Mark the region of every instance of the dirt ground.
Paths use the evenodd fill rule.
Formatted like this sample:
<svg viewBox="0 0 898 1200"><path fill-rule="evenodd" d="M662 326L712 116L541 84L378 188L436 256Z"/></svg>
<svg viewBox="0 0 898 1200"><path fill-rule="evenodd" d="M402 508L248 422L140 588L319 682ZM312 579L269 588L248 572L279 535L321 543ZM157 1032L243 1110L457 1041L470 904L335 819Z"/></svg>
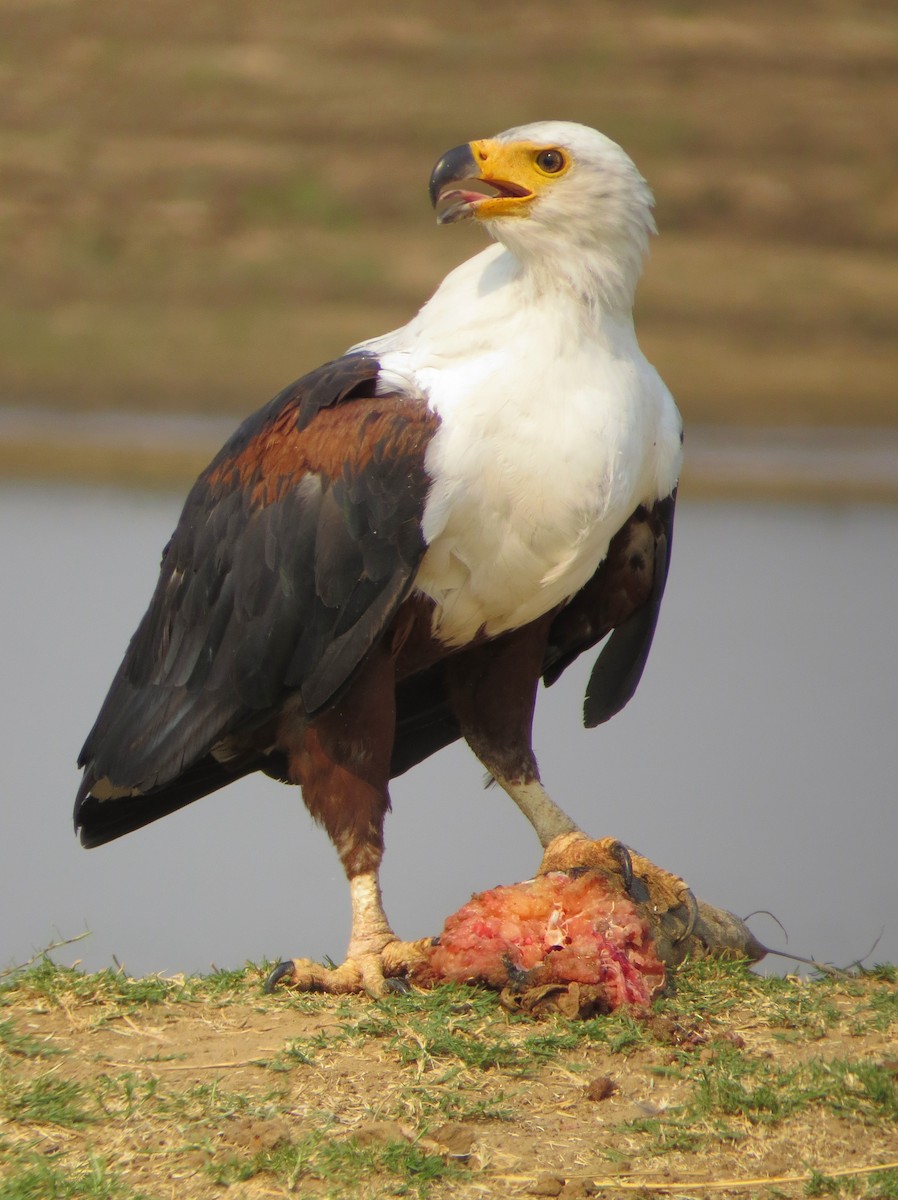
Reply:
<svg viewBox="0 0 898 1200"><path fill-rule="evenodd" d="M73 409L191 410L241 415L346 345L405 321L449 268L482 244L473 229L436 229L425 193L432 164L446 147L529 120L555 116L599 126L627 147L656 191L661 231L638 302L641 337L691 422L894 425L898 419L898 10L889 2L757 0L751 5L527 0L425 6L407 1L376 9L357 0L329 6L240 0L122 4L114 0L9 0L0 9L0 64L5 109L0 141L0 395L7 404Z"/></svg>
<svg viewBox="0 0 898 1200"><path fill-rule="evenodd" d="M460 990L383 1001L262 994L256 970L203 996L183 983L40 973L0 994L0 1102L1 1196L213 1197L225 1188L235 1196L563 1196L789 1197L803 1195L898 1197L898 1016L894 970L849 981L762 980L739 971L698 964L682 973L676 993L647 1020L613 1017L578 1023L512 1019L487 995ZM96 1191L26 1191L34 1155L62 1178L82 1181L90 1163ZM52 1095L69 1108L48 1108Z"/></svg>

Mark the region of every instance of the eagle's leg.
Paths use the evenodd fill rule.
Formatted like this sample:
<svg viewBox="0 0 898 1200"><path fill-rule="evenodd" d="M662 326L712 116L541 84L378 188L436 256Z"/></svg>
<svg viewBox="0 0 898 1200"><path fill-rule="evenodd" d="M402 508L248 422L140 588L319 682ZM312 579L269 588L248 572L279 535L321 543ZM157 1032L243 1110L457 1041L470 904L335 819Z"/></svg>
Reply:
<svg viewBox="0 0 898 1200"><path fill-rule="evenodd" d="M272 974L273 983L281 979L300 989L339 993L363 991L378 997L386 990L385 979L402 975L422 956L425 943L402 943L395 936L384 911L379 882L379 870L383 852L383 822L389 806L388 784L395 720L393 663L385 651L376 651L338 704L310 723L297 722L292 730L286 720L278 732L278 744L288 755L291 778L302 787L303 798L312 816L324 826L337 850L349 881L352 907L352 928L346 960L333 970L307 960L288 960Z"/></svg>
<svg viewBox="0 0 898 1200"><path fill-rule="evenodd" d="M352 931L346 957L342 964L331 969L308 959L286 959L272 972L265 987L269 992L282 980L292 987L306 991L321 991L334 994L365 992L376 998L382 996L388 987L387 980L404 977L413 966L424 958L430 939L410 943L400 941L392 931L383 908L377 871L372 871L349 877L352 908Z"/></svg>
<svg viewBox="0 0 898 1200"><path fill-rule="evenodd" d="M552 612L532 623L452 658L448 665L451 702L466 741L493 778L516 803L534 829L544 849L558 836L580 832L578 826L550 797L541 783L532 745L532 724L537 691Z"/></svg>

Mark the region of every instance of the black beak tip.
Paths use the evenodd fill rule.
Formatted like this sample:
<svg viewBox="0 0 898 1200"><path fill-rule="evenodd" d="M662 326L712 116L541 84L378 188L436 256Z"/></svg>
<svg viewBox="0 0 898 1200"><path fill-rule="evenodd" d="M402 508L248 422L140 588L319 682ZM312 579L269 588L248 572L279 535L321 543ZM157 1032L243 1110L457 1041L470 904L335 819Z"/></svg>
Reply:
<svg viewBox="0 0 898 1200"><path fill-rule="evenodd" d="M436 207L441 193L450 183L477 177L479 173L470 144L462 144L446 152L436 164L430 177L429 193L432 206Z"/></svg>

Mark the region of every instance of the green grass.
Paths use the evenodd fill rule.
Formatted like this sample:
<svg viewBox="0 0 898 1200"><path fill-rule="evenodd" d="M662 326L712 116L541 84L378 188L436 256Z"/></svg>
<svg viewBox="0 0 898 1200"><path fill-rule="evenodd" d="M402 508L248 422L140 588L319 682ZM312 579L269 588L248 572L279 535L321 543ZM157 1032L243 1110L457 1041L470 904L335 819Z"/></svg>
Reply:
<svg viewBox="0 0 898 1200"><path fill-rule="evenodd" d="M11 1054L31 1058L47 1057L63 1053L60 1049L51 1045L45 1040L39 1040L31 1035L20 1032L11 1020L0 1021L0 1048Z"/></svg>
<svg viewBox="0 0 898 1200"><path fill-rule="evenodd" d="M849 1175L836 1177L813 1171L803 1190L806 1197L844 1197L848 1200L898 1200L898 1171L886 1170L869 1177Z"/></svg>
<svg viewBox="0 0 898 1200"><path fill-rule="evenodd" d="M392 995L359 1015L357 1010L341 1022L339 1032L329 1031L310 1038L289 1040L277 1058L268 1064L272 1069L282 1071L316 1062L321 1051L343 1045L363 1046L369 1042L379 1042L401 1064L421 1071L442 1070L447 1063L482 1072L498 1069L522 1076L586 1041L603 1042L612 1053L624 1053L649 1041L643 1024L623 1014L585 1022L563 1022L549 1031L526 1018L506 1014L493 993L450 984L427 994ZM513 1034L523 1029L530 1030L524 1038Z"/></svg>
<svg viewBox="0 0 898 1200"><path fill-rule="evenodd" d="M0 1200L150 1200L146 1193L133 1190L114 1173L104 1159L96 1155L90 1155L83 1166L58 1165L41 1153L35 1152L18 1153L0 1144L0 1154L6 1155L6 1178L0 1172Z"/></svg>
<svg viewBox="0 0 898 1200"><path fill-rule="evenodd" d="M0 1078L0 1113L7 1120L11 1122L79 1128L95 1119L94 1113L88 1110L89 1098L81 1084L60 1077L51 1072L28 1082L22 1082Z"/></svg>
<svg viewBox="0 0 898 1200"><path fill-rule="evenodd" d="M898 1088L892 1071L868 1060L820 1060L784 1069L769 1060L752 1057L733 1047L719 1047L710 1062L699 1064L689 1077L692 1086L688 1100L664 1116L627 1123L630 1130L651 1135L653 1153L659 1154L677 1150L698 1150L709 1145L744 1137L748 1126L777 1126L796 1114L829 1113L862 1126L894 1125L898 1120Z"/></svg>
<svg viewBox="0 0 898 1200"><path fill-rule="evenodd" d="M61 999L103 1007L110 1006L119 1014L154 1006L209 1001L225 1005L238 997L245 998L245 988L254 976L262 979L273 964L250 964L237 970L213 971L210 975L166 978L157 974L135 979L122 971L107 968L95 973L85 973L75 968L59 966L47 958L0 981L0 1008L13 996L17 1001L27 994L36 1001L42 999L57 1002Z"/></svg>
<svg viewBox="0 0 898 1200"><path fill-rule="evenodd" d="M436 1181L460 1181L469 1174L463 1166L406 1141L386 1141L380 1146L360 1145L355 1138L335 1140L329 1130L321 1129L247 1157L232 1156L208 1165L207 1174L217 1184L230 1186L266 1172L289 1190L301 1191L303 1183L312 1180L326 1182L332 1195L344 1195L373 1177L388 1185L388 1194L425 1196Z"/></svg>
<svg viewBox="0 0 898 1200"><path fill-rule="evenodd" d="M675 987L646 1020L623 1014L576 1023L557 1016L539 1022L505 1011L491 992L455 986L371 1002L363 998L262 993L266 964L189 979L131 979L119 972L84 973L42 962L5 979L0 990L0 1200L85 1197L156 1200L157 1173L191 1200L248 1183L276 1194L443 1197L471 1185L503 1195L504 1182L478 1154L448 1150L440 1129L459 1124L472 1145L511 1145L529 1121L545 1126L553 1153L576 1136L576 1158L597 1173L628 1170L649 1178L741 1160L749 1177L765 1138L797 1138L800 1147L823 1120L832 1120L861 1150L852 1166L885 1160L898 1122L898 1084L887 1052L865 1053L864 1046L887 1047L898 1035L897 975L887 966L850 980L761 978L740 964L690 963L676 973ZM806 1162L796 1149L793 1167L806 1194L898 1200L896 1172L844 1177L833 1162ZM195 1054L210 1029L238 1034L248 1022L259 1035L229 1071ZM638 1119L615 1119L616 1101L589 1104L585 1086L598 1075L609 1075L647 1103ZM515 1174L543 1170L536 1138L528 1161ZM192 1029L187 1041L169 1042L167 1029Z"/></svg>

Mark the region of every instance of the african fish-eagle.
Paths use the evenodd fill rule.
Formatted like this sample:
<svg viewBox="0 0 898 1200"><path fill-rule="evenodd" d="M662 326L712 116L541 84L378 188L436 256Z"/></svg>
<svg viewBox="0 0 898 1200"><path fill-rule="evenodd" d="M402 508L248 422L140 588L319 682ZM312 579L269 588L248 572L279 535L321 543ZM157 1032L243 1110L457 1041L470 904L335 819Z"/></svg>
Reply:
<svg viewBox="0 0 898 1200"><path fill-rule="evenodd" d="M91 848L140 827L256 770L300 787L305 804L331 837L349 880L353 920L346 962L331 970L297 959L279 969L298 986L376 994L418 954L418 945L398 941L384 912L378 880L390 780L461 736L527 818L543 846L578 828L543 789L530 740L536 690L610 633L588 683L583 718L590 727L613 715L632 697L649 651L668 567L683 427L671 395L638 346L632 316L635 289L653 225L651 192L629 157L609 138L579 124L542 121L457 147L438 160L429 184L440 224L473 218L495 243L451 272L408 325L358 345L289 386L239 428L193 486L163 558L158 584L79 757L84 773L74 812L82 843Z"/></svg>

